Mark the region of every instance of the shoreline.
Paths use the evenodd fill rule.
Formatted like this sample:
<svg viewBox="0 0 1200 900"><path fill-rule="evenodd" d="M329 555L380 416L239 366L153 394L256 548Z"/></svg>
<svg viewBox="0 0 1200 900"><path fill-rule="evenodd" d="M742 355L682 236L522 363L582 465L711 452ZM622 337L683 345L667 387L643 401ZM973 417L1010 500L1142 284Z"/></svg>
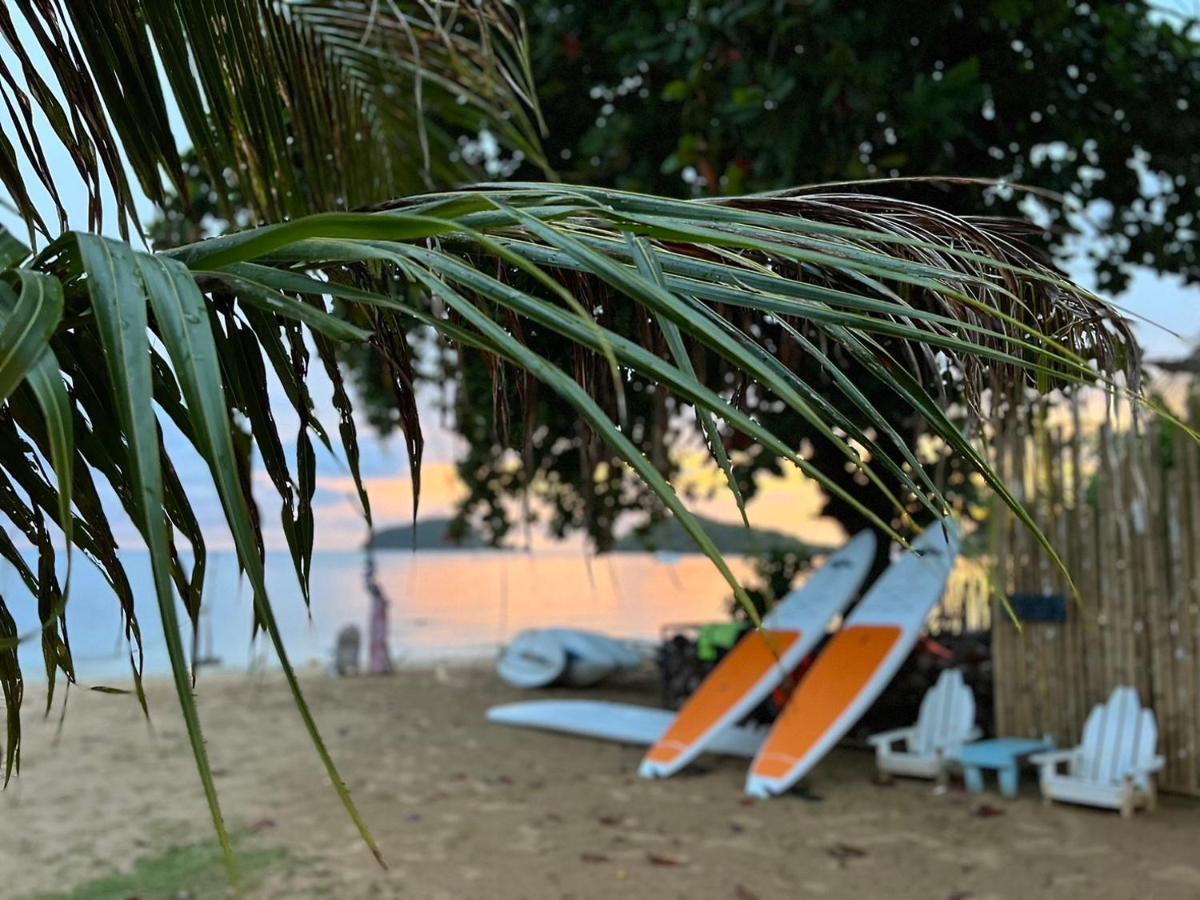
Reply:
<svg viewBox="0 0 1200 900"><path fill-rule="evenodd" d="M389 600L389 642L397 661L470 657L486 659L516 633L529 627L583 627L617 637L655 638L662 623L716 620L726 617L727 587L704 558L691 558L666 567L643 557L635 560L609 558L589 569L582 559L569 556L439 554L421 557L403 552L380 556L374 580ZM358 554L325 556L313 566L310 605L306 607L289 565L268 566L268 583L284 643L297 670L324 666L333 659L337 633L348 624L366 630L372 602ZM97 573L82 566L74 578L67 614L77 675L88 684L131 684L120 608ZM205 576L206 598L198 624L200 657L221 656L225 667L240 671L262 662L274 662L274 653L262 638L252 644L253 604L230 559L211 561ZM152 602L139 604L147 673L169 675L170 668L157 610ZM45 671L40 647L29 641L18 649L21 665L31 682ZM146 602L153 596L147 557L130 563L131 584ZM39 623L20 619L37 608L35 602L22 603L19 591L12 601L23 634ZM193 634L181 605L177 605L186 646Z"/></svg>
<svg viewBox="0 0 1200 900"><path fill-rule="evenodd" d="M459 668L483 668L494 664L502 647L498 644L494 647L467 647L441 655L407 656L392 660L394 673L431 670L442 667ZM243 667L205 664L201 666L196 677L197 690L210 681L224 682L274 674L279 675L282 683L282 669L276 659L263 664ZM297 663L293 660L293 669L301 680L320 677L336 678L331 661L321 662L311 660ZM142 681L147 692L152 687L174 686L170 671L156 670L143 675ZM43 668L22 672L27 695L31 688L43 692L47 682ZM72 690L90 691L118 686L114 678L86 680L81 678L72 686ZM68 685L60 670L56 682L56 693ZM126 671L123 677L128 679L127 685L120 685L121 689L132 689L132 675ZM348 679L387 677L369 675L364 672ZM26 695L25 704L31 702Z"/></svg>

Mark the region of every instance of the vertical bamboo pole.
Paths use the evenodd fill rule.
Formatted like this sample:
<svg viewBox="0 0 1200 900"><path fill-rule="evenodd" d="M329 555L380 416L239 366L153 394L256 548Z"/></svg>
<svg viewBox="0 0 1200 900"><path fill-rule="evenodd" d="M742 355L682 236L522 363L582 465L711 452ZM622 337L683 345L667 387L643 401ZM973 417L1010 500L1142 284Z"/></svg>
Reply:
<svg viewBox="0 0 1200 900"><path fill-rule="evenodd" d="M993 729L997 735L1013 734L1013 723L1010 705L1014 675L1010 651L1012 641L1011 624L998 596L989 599L992 605ZM1013 548L1010 535L1012 516L999 500L994 498L991 517L993 560L994 590L1002 597L1007 597L1010 591L1009 576ZM996 472L1005 483L1011 484L1011 445L1014 428L1009 425L996 435L994 443L996 450Z"/></svg>
<svg viewBox="0 0 1200 900"><path fill-rule="evenodd" d="M1026 736L1032 732L1033 711L1037 701L1037 667L1029 628L1026 623L1021 623L1021 629L1016 636L1016 671L1019 677L1019 689L1014 697L1016 709L1016 733ZM1019 435L1019 451L1014 457L1013 479L1021 487L1021 497L1028 509L1037 509L1037 494L1036 479L1032 478L1030 469L1037 470L1036 456L1030 463L1036 448L1023 427ZM1013 587L1021 593L1030 590L1030 574L1037 562L1033 549L1033 541L1026 527L1014 526L1013 543L1016 553Z"/></svg>
<svg viewBox="0 0 1200 900"><path fill-rule="evenodd" d="M1172 561L1172 606L1177 626L1174 630L1172 654L1176 667L1176 715L1175 770L1178 774L1177 788L1192 794L1200 793L1200 483L1200 450L1192 440L1184 438L1175 440L1177 464L1174 489L1166 490L1171 528L1168 538Z"/></svg>
<svg viewBox="0 0 1200 900"><path fill-rule="evenodd" d="M1104 611L1105 597L1105 583L1100 568L1100 561L1095 551L1100 541L1098 508L1094 505L1099 499L1089 493L1084 466L1084 448L1090 441L1082 426L1080 398L1076 394L1071 401L1072 436L1070 449L1074 500L1075 556L1079 561L1076 576L1081 589L1085 592L1085 605L1073 609L1081 637L1082 669L1081 711L1087 711L1102 696L1106 654L1105 635L1099 624ZM1075 742L1081 737L1082 719L1076 718L1066 724L1067 741ZM1093 477L1102 477L1101 471Z"/></svg>
<svg viewBox="0 0 1200 900"><path fill-rule="evenodd" d="M1053 717L1056 732L1064 718L1070 722L1078 712L1079 671L1081 670L1076 632L1080 617L1078 605L1068 602L1065 612L1065 621L1059 626L1056 642L1057 652L1053 660L1053 676L1060 687L1060 703ZM1070 492L1067 480L1067 439L1062 426L1054 430L1051 451L1055 525L1053 539L1072 578L1078 579L1078 561L1073 553L1074 543L1070 538L1071 530L1069 523L1074 517L1069 514ZM1061 592L1067 587L1061 575L1055 575ZM1082 595L1080 604L1087 604L1088 598Z"/></svg>
<svg viewBox="0 0 1200 900"><path fill-rule="evenodd" d="M1183 633L1187 639L1186 652L1192 667L1186 684L1191 692L1188 705L1188 766L1191 772L1190 781L1193 792L1200 792L1200 447L1190 440L1182 440L1185 469L1183 482L1185 487L1182 513L1183 533L1181 558L1184 564L1184 584L1183 601L1191 626Z"/></svg>
<svg viewBox="0 0 1200 900"><path fill-rule="evenodd" d="M1179 493L1188 491L1182 443L1176 435L1159 426L1158 431L1165 434L1171 456L1171 467L1162 466L1157 473L1152 467L1147 473L1159 499L1160 538L1166 560L1165 574L1165 650L1168 655L1164 663L1169 677L1168 694L1171 744L1169 751L1168 765L1172 771L1172 780L1182 791L1195 791L1194 770L1187 758L1191 726L1188 701L1193 671L1186 644L1190 621L1184 600L1185 585Z"/></svg>
<svg viewBox="0 0 1200 900"><path fill-rule="evenodd" d="M1121 682L1123 671L1123 637L1120 633L1120 598L1124 589L1122 567L1121 545L1118 520L1122 513L1121 498L1113 450L1113 441L1110 422L1104 422L1099 441L1101 482L1099 492L1104 499L1102 506L1097 537L1099 546L1106 551L1099 556L1103 567L1104 605L1100 614L1106 652L1104 682L1108 691Z"/></svg>
<svg viewBox="0 0 1200 900"><path fill-rule="evenodd" d="M1147 654L1139 670L1151 680L1146 698L1152 705L1159 722L1159 751L1167 758L1167 768L1161 780L1164 786L1176 781L1175 760L1176 718L1174 712L1173 679L1169 630L1171 615L1166 575L1169 567L1167 558L1168 542L1163 528L1162 479L1168 475L1163 469L1161 431L1155 422L1150 424L1142 439L1128 438L1131 462L1129 469L1133 491L1133 502L1138 505L1140 516L1134 515L1134 524L1138 528L1136 553L1141 584L1135 598L1135 614L1144 624L1144 635Z"/></svg>

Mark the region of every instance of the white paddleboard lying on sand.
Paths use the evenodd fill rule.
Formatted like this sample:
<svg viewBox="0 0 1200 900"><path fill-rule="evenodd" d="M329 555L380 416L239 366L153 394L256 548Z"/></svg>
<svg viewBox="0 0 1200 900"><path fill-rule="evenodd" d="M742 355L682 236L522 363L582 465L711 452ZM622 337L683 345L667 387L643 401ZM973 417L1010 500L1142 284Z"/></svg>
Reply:
<svg viewBox="0 0 1200 900"><path fill-rule="evenodd" d="M489 722L554 731L562 733L637 745L649 745L658 740L676 718L673 711L611 702L582 700L537 700L505 704L488 709L486 716ZM705 749L713 753L750 758L755 754L767 734L766 727L737 726L727 729L712 738Z"/></svg>
<svg viewBox="0 0 1200 900"><path fill-rule="evenodd" d="M508 684L523 688L537 688L556 683L579 687L594 684L615 671L636 669L641 663L641 657L625 642L596 633L578 629L553 628L524 631L515 636L504 649L498 662L498 673Z"/></svg>
<svg viewBox="0 0 1200 900"><path fill-rule="evenodd" d="M648 778L669 776L682 769L726 729L751 712L794 670L824 636L830 620L843 611L858 592L874 558L876 542L873 532L862 531L814 572L801 588L788 594L763 620L762 629L745 635L690 696L661 738L650 749L640 765L639 774Z"/></svg>
<svg viewBox="0 0 1200 900"><path fill-rule="evenodd" d="M956 525L948 519L945 524L935 523L880 577L849 616L803 678L752 764L746 785L749 795L764 797L782 793L806 774L862 716L892 679L914 645L933 606L941 596L959 550Z"/></svg>

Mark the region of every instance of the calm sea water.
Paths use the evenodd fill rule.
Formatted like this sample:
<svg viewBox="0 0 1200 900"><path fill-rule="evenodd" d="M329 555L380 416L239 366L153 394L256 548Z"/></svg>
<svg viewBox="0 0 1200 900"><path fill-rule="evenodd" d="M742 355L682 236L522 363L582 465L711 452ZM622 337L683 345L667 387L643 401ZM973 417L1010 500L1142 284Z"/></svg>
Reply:
<svg viewBox="0 0 1200 900"><path fill-rule="evenodd" d="M707 560L694 554L667 559L648 554L621 554L590 558L576 551L498 552L440 552L396 550L376 553L376 581L390 599L391 650L397 662L490 655L515 632L531 627L557 625L588 628L623 637L655 638L663 625L718 620L725 616L729 590ZM338 629L356 623L366 636L369 603L362 552L320 552L313 555L311 610L306 610L286 552L268 555L268 587L289 653L295 666L328 665ZM117 601L97 571L81 558L76 566L68 610L69 634L79 679L83 684L127 684L129 668ZM251 642L252 596L240 578L233 553L210 553L199 639L201 655L217 657L225 670L275 664L274 652L262 637ZM130 552L122 555L135 593L142 628L146 674L167 674L168 661L146 553ZM23 633L37 627L36 606L10 565L0 567L0 588ZM34 640L19 649L24 673L31 682L45 677L40 647ZM741 578L750 567L733 558L730 564ZM185 623L188 644L192 628ZM180 605L180 620L188 622Z"/></svg>

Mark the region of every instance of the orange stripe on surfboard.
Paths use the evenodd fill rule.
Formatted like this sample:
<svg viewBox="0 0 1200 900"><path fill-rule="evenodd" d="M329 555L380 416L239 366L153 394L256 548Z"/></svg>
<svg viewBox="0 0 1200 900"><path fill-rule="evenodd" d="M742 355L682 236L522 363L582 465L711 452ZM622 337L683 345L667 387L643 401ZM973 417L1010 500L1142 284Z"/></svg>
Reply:
<svg viewBox="0 0 1200 900"><path fill-rule="evenodd" d="M649 751L645 759L660 764L670 764L682 753L690 748L708 732L716 721L724 715L779 662L779 657L798 641L802 635L800 631L767 630L748 633L719 664L690 697L667 731Z"/></svg>
<svg viewBox="0 0 1200 900"><path fill-rule="evenodd" d="M902 628L890 625L860 625L847 627L833 638L797 688L754 763L752 775L766 779L784 779L835 724L869 681L902 635Z"/></svg>

